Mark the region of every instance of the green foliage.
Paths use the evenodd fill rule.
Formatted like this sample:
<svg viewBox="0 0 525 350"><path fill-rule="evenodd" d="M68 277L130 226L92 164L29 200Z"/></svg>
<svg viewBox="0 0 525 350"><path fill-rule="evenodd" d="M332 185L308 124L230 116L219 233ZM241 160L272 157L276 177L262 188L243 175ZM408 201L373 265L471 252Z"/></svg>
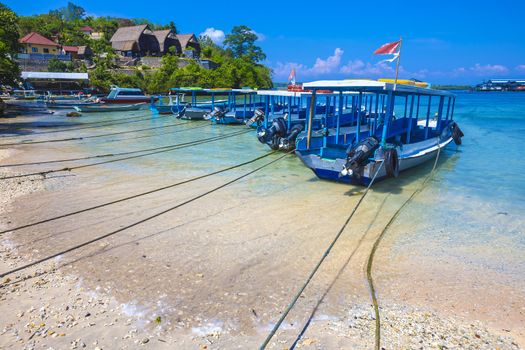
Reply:
<svg viewBox="0 0 525 350"><path fill-rule="evenodd" d="M241 58L249 60L256 63L264 60L266 56L260 47L255 45L255 43L258 38L255 32L245 25L233 27L232 32L225 37L224 44L226 48L230 50L235 58Z"/></svg>
<svg viewBox="0 0 525 350"><path fill-rule="evenodd" d="M4 5L0 3L0 84L13 85L18 78L20 73L19 66L12 58L17 54L19 46L18 42L19 38L18 25L18 18L16 14Z"/></svg>
<svg viewBox="0 0 525 350"><path fill-rule="evenodd" d="M57 58L53 58L49 60L48 65L48 71L51 72L70 72L74 71L74 67L72 63L73 62L65 62L57 59Z"/></svg>
<svg viewBox="0 0 525 350"><path fill-rule="evenodd" d="M82 7L78 6L71 2L68 2L68 5L65 7L63 7L58 10L59 12L62 16L65 21L72 21L81 20L85 15L85 11Z"/></svg>
<svg viewBox="0 0 525 350"><path fill-rule="evenodd" d="M124 87L139 87L150 93L166 93L170 87L189 86L236 88L247 86L255 88L268 88L272 86L270 69L260 64L266 57L261 48L255 45L257 38L255 32L246 26L237 26L226 36L225 47L217 46L209 37L199 37L201 48L201 58L210 60L218 64L220 68L213 70L204 69L195 60L179 58L174 47L162 59L160 68L156 70L144 66L128 75L118 70L114 63L116 57L109 41L119 27L140 24L148 24L152 30L171 29L178 32L174 22L164 25L153 23L146 19L129 19L106 17L94 17L86 16L84 9L70 2L67 6L45 14L20 17L18 33L16 28L10 31L22 35L35 31L49 38L56 37L61 45L89 45L93 51L95 68L89 69L91 84L102 92L108 92L110 85L118 85ZM50 60L48 69L54 71L72 71L73 66L57 60ZM90 26L97 32L103 33L102 40L94 40L79 31L84 26ZM83 64L77 71L89 71ZM14 39L15 53L18 38Z"/></svg>

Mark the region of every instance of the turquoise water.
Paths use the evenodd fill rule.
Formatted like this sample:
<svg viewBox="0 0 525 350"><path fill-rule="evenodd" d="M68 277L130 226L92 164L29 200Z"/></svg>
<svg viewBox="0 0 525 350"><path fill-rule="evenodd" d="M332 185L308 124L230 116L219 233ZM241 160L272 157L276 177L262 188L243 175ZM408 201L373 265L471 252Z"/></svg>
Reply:
<svg viewBox="0 0 525 350"><path fill-rule="evenodd" d="M451 145L446 150L433 180L427 189L419 195L417 202L425 205L413 205L407 208L407 215L414 218L415 225L407 230L408 235L396 236L398 253L407 249L418 249L424 246L429 255L434 255L444 261L453 258L472 266L501 274L518 283L525 282L525 200L525 162L523 157L525 136L525 93L476 93L458 92L454 117L465 134L462 147Z"/></svg>
<svg viewBox="0 0 525 350"><path fill-rule="evenodd" d="M419 195L415 205L409 206L406 210L411 220L402 221L407 235L395 236L397 250L431 245L429 251L443 259L453 257L475 265L525 281L525 257L525 221L525 163L523 159L525 135L525 93L476 93L458 92L454 117L465 134L462 147L449 146L442 154L438 169L428 187ZM121 171L151 178L152 182L172 182L220 169L268 153L270 149L256 141L255 133L251 132L233 138L132 160L104 165L104 169ZM249 129L243 126L220 126L202 122L188 122L178 127L89 139L74 143L45 144L41 146L42 156L49 159L55 150L66 149L86 155L100 154L156 147L192 141ZM300 191L316 196L344 196L363 188L320 181L294 157L289 157L280 163L252 176L237 187L238 195L256 195L270 191L282 191L282 200L289 200ZM73 132L34 136L28 135L27 139L44 139L72 136L82 136L168 125L181 122L172 117L154 116L145 121ZM134 116L150 116L149 109L130 113L87 114L78 119L66 118L63 111L54 115L27 118L28 127L50 123L86 123L103 120L112 120ZM419 180L427 175L432 164L426 165L401 174L400 178L385 181L374 187L375 191L396 194L416 187ZM241 168L219 176L230 177L245 173L247 169ZM60 164L44 168L58 168L64 165ZM16 122L23 123L25 119L17 118ZM82 164L101 160L95 158Z"/></svg>

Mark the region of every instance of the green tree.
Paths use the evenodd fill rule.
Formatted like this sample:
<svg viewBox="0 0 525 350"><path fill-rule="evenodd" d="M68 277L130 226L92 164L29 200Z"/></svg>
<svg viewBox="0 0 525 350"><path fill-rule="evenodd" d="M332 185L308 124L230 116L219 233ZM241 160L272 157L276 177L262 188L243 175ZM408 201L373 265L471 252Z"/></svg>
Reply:
<svg viewBox="0 0 525 350"><path fill-rule="evenodd" d="M73 21L82 19L85 15L85 11L82 7L78 6L71 2L68 2L67 6L61 8L57 11L60 13L64 20L69 21Z"/></svg>
<svg viewBox="0 0 525 350"><path fill-rule="evenodd" d="M224 43L225 47L232 51L234 58L244 58L256 63L264 60L266 56L260 47L255 45L255 43L258 38L254 31L245 25L233 27L232 32L225 37Z"/></svg>
<svg viewBox="0 0 525 350"><path fill-rule="evenodd" d="M7 7L0 3L0 84L13 85L20 75L19 65L14 60L14 56L19 52L19 45L18 41L19 39L18 18L16 14Z"/></svg>
<svg viewBox="0 0 525 350"><path fill-rule="evenodd" d="M48 71L51 72L70 72L74 70L72 63L67 63L56 58L53 58L49 60L48 65Z"/></svg>

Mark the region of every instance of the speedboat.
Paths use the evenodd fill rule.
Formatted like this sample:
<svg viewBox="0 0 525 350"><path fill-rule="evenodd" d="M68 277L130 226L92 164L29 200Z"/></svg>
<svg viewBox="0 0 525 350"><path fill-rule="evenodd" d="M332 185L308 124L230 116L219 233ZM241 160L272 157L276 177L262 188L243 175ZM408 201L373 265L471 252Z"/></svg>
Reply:
<svg viewBox="0 0 525 350"><path fill-rule="evenodd" d="M128 104L145 103L150 102L150 97L145 95L141 89L137 88L121 88L117 86L111 86L111 90L107 97L103 97L99 100L107 104Z"/></svg>

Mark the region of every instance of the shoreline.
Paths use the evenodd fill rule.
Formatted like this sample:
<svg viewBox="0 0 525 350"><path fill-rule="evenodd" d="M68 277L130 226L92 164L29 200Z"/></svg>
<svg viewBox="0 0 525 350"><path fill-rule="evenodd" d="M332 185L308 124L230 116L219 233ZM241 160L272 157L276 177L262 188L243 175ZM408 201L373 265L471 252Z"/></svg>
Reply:
<svg viewBox="0 0 525 350"><path fill-rule="evenodd" d="M149 346L155 348L172 348L176 346L205 349L214 349L239 347L256 348L268 332L271 320L278 318L274 311L260 315L252 308L254 314L251 324L240 326L236 319L206 318L196 317L192 323L185 322L184 315L177 313L158 319L154 309L148 307L144 300L118 300L113 291L102 286L91 288L82 274L88 270L75 270L70 265L54 270L63 259L55 260L8 277L2 281L0 313L7 315L0 326L0 347L16 348L65 348L112 349L118 344L119 348L134 348L138 346ZM421 309L407 305L391 303L380 297L383 339L383 346L387 349L406 347L451 348L462 346L480 349L519 349L519 344L509 337L488 329L481 323L440 315L430 308ZM300 342L301 348L329 348L348 347L368 349L373 345L374 317L368 298L362 289L346 294L343 310L338 310L340 305L325 301ZM4 216L10 207L19 201L23 202L40 192L53 191L55 187L67 185L63 178L54 178L47 181L51 189L47 190L41 181L5 181L1 183L3 196L0 215ZM270 348L281 348L292 343L300 330L312 305L321 293L307 292L305 296L309 303L292 318L272 341ZM2 239L1 261L0 265L2 271L31 261L31 254L21 256L12 246L14 239L10 233ZM275 311L284 308L288 295L280 296L275 304ZM8 154L15 151L0 150L0 161ZM17 277L34 276L26 281L15 283ZM245 296L240 293L234 298L240 303ZM53 271L40 277L34 274L43 271ZM111 243L103 242L98 248L103 250ZM161 305L169 313L174 305ZM153 296L149 302L153 305L160 301ZM181 303L200 302L190 300ZM287 294L295 292L292 287Z"/></svg>

